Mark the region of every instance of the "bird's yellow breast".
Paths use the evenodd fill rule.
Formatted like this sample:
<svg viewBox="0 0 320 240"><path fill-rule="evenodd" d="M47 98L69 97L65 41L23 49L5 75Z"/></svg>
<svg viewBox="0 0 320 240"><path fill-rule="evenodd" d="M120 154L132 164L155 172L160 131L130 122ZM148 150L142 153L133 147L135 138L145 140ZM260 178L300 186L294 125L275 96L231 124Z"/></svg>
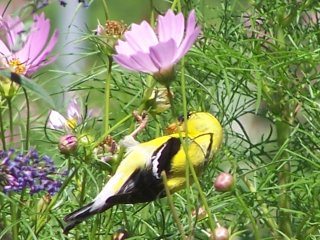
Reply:
<svg viewBox="0 0 320 240"><path fill-rule="evenodd" d="M172 160L170 173L168 177L168 186L171 192L175 192L185 187L186 181L186 169L189 160L197 173L201 172L204 164L206 160L211 160L205 158L212 158L212 154L208 154L212 152L212 138L210 134L203 134L205 135L198 136L194 138L188 138L184 143L179 151ZM189 180L192 182L192 179Z"/></svg>

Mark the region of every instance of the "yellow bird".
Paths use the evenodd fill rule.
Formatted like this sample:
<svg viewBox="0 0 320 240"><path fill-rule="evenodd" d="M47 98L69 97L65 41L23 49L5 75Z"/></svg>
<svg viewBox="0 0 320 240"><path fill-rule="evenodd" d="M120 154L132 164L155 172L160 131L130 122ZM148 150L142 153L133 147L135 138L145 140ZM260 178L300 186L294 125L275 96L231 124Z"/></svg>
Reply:
<svg viewBox="0 0 320 240"><path fill-rule="evenodd" d="M137 142L132 136L127 136L124 140L124 145L128 147L125 157L120 164L115 174L110 179L92 202L64 217L66 224L64 231L66 234L74 227L92 215L103 212L115 205L120 204L129 204L149 202L166 196L164 185L161 175L164 170L167 177L167 184L171 193L175 192L185 187L186 179L186 156L188 156L198 174L200 173L205 163L213 158L214 154L218 151L222 141L223 131L219 121L212 114L205 112L190 112L186 120L181 117L178 120L178 124L171 124L168 129L171 134L157 138L147 142L141 143ZM182 140L186 147L187 155L184 149Z"/></svg>

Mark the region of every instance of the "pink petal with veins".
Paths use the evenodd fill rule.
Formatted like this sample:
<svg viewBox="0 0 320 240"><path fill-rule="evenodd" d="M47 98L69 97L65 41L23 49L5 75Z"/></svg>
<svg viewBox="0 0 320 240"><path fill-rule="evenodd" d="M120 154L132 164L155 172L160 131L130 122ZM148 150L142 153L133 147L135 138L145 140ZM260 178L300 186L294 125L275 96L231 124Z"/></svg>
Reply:
<svg viewBox="0 0 320 240"><path fill-rule="evenodd" d="M177 49L175 41L172 39L171 39L166 42L159 43L159 44L155 46L150 48L150 55L152 60L160 67L165 69L173 65L173 63L172 61L174 56L175 56Z"/></svg>
<svg viewBox="0 0 320 240"><path fill-rule="evenodd" d="M131 56L131 60L132 59L142 68L140 68L141 70L140 71L148 73L152 72L156 72L160 70L160 66L157 66L152 60L149 53L137 52L136 54Z"/></svg>
<svg viewBox="0 0 320 240"><path fill-rule="evenodd" d="M32 60L28 63L32 66L37 66L39 67L35 69L33 68L35 72L40 66L47 65L55 60L58 57L52 57L49 59L47 59L47 56L51 53L55 46L58 40L58 31L55 31L50 39L49 43L47 45L42 51L35 59L30 59Z"/></svg>
<svg viewBox="0 0 320 240"><path fill-rule="evenodd" d="M140 25L134 24L132 25L131 30L127 32L124 34L126 41L131 47L133 49L136 51L141 51L146 53L149 52L149 48L152 46L156 45L158 42L158 40L154 32L154 31L149 24L145 21L143 21Z"/></svg>
<svg viewBox="0 0 320 240"><path fill-rule="evenodd" d="M142 71L142 69L140 65L138 64L129 56L121 54L116 54L118 55L113 55L113 58L115 62L116 62L123 67L129 70L134 71Z"/></svg>
<svg viewBox="0 0 320 240"><path fill-rule="evenodd" d="M179 46L183 38L184 32L184 17L182 13L180 13L176 15L175 16L173 12L170 8L170 10L168 10L165 16L163 16L159 15L158 17L157 30L160 42L166 42L171 39L172 39L176 42L176 46Z"/></svg>

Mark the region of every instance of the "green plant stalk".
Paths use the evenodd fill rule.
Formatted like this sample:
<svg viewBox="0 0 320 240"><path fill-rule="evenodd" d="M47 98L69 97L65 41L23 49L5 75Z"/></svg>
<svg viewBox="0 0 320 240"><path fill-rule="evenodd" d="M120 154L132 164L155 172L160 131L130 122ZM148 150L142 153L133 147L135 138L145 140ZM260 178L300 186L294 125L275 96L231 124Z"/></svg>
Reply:
<svg viewBox="0 0 320 240"><path fill-rule="evenodd" d="M212 217L210 213L210 211L205 195L203 192L199 181L195 170L189 157L186 143L182 140L182 136L180 130L179 132L179 136L182 143L183 148L186 156L186 167L190 169L191 175L193 179L197 189L198 189L201 201L204 206L204 207L208 214L208 218L210 229L213 231L215 227L215 224ZM170 91L169 86L167 86L169 102L170 102L171 109L173 117L175 117L177 116L175 110L173 102L173 97ZM186 130L186 138L187 136L187 128ZM185 115L185 119L187 119ZM185 114L186 116L186 111ZM185 127L186 129L186 124Z"/></svg>
<svg viewBox="0 0 320 240"><path fill-rule="evenodd" d="M13 116L12 105L11 98L7 98L7 101L9 113L9 124L10 138L9 137L10 141L9 139L11 146L13 142Z"/></svg>
<svg viewBox="0 0 320 240"><path fill-rule="evenodd" d="M290 164L287 160L283 165L282 161L280 164L282 165L279 170L278 177L278 181L280 188L280 193L278 205L279 207L279 224L280 231L284 233L287 237L292 238L291 219L291 213L281 209L290 209L290 201L286 184L290 183L291 176L290 175ZM289 137L290 133L290 127L288 123L281 121L276 121L276 125L277 139L278 147L281 148L285 143ZM288 154L285 150L281 155L280 159L281 158L284 160L288 159Z"/></svg>
<svg viewBox="0 0 320 240"><path fill-rule="evenodd" d="M214 231L215 225L215 223L211 215L211 212L209 206L207 202L206 197L202 190L200 183L194 168L190 160L187 160L187 161L189 164L190 171L197 189L198 189L201 201L204 206L205 209L208 214L208 218L209 224L211 230ZM188 155L186 152L187 158L188 159L189 159Z"/></svg>
<svg viewBox="0 0 320 240"><path fill-rule="evenodd" d="M145 108L146 107L145 104L149 99L152 94L153 91L156 84L156 82L150 75L147 79L147 88L144 93L143 98L140 105L138 109L139 112L142 112Z"/></svg>
<svg viewBox="0 0 320 240"><path fill-rule="evenodd" d="M235 190L235 194L238 201L243 209L243 210L246 214L250 220L251 221L254 233L254 236L256 240L260 240L261 239L260 232L256 224L255 218L253 216L250 210L244 201L241 196L241 194L239 194L237 190Z"/></svg>
<svg viewBox="0 0 320 240"><path fill-rule="evenodd" d="M12 238L13 240L17 240L18 238L19 229L17 228L19 227L17 223L18 218L17 217L17 208L15 204L16 203L11 202L10 205L11 216L12 226ZM13 140L13 116L12 107L12 103L10 98L7 98L7 101L9 113L9 120L10 138L10 144L12 144ZM13 194L9 195L12 196L12 195Z"/></svg>
<svg viewBox="0 0 320 240"><path fill-rule="evenodd" d="M78 171L79 167L77 167L71 174L63 183L63 184L58 192L59 193L56 193L47 207L44 211L42 215L39 218L39 222L38 220L35 226L35 230L34 233L37 235L45 225L47 221L48 217L48 215L56 203L60 198L60 196L66 187L74 176ZM35 239L33 238L34 234L30 232L30 233L26 239L29 240Z"/></svg>
<svg viewBox="0 0 320 240"><path fill-rule="evenodd" d="M145 206L143 210L142 208L142 219L145 220L150 216L150 212L149 214L150 209L150 205L149 204ZM147 227L146 224L143 224L141 228L141 232L144 233L147 231Z"/></svg>
<svg viewBox="0 0 320 240"><path fill-rule="evenodd" d="M113 225L112 222L113 224L113 211L114 210L110 209L106 212L107 217L106 215L107 220L107 224L104 228L107 235L109 233Z"/></svg>
<svg viewBox="0 0 320 240"><path fill-rule="evenodd" d="M85 194L86 194L87 178L88 174L86 170L83 174L83 176L81 184L81 189L79 201L80 205L83 205L84 203Z"/></svg>
<svg viewBox="0 0 320 240"><path fill-rule="evenodd" d="M3 122L3 109L1 104L0 109L0 134L2 145L3 150L7 151L6 150L6 143L5 134Z"/></svg>
<svg viewBox="0 0 320 240"><path fill-rule="evenodd" d="M97 235L97 230L99 225L100 227L101 223L101 216L97 215L99 216L96 216L96 219L95 219L93 224L91 224L91 228L90 233L88 239L90 240L94 240L96 235Z"/></svg>
<svg viewBox="0 0 320 240"><path fill-rule="evenodd" d="M111 82L112 74L111 76L112 70L112 61L113 61L111 56L108 56L108 70L105 83L105 99L104 124L104 131L105 133L108 132L109 126L109 120L110 104L110 100Z"/></svg>
<svg viewBox="0 0 320 240"><path fill-rule="evenodd" d="M107 0L104 0L102 1L105 15L106 20L110 19L109 18L109 12L108 7L106 1Z"/></svg>
<svg viewBox="0 0 320 240"><path fill-rule="evenodd" d="M255 194L257 202L260 204L260 207L265 220L267 224L271 230L274 237L277 239L278 235L278 227L276 223L270 214L268 208L267 204L264 202L261 196L256 190L256 189L250 181L245 177L244 176L243 180L248 187L251 193Z"/></svg>
<svg viewBox="0 0 320 240"><path fill-rule="evenodd" d="M25 143L25 150L28 150L29 148L29 140L30 124L30 107L29 100L27 92L25 88L22 88L25 96L26 102L27 113L26 120L26 126Z"/></svg>
<svg viewBox="0 0 320 240"><path fill-rule="evenodd" d="M125 207L122 203L120 206L122 212L124 223L124 224L126 227L126 229L130 229L130 222L127 217L125 209Z"/></svg>
<svg viewBox="0 0 320 240"><path fill-rule="evenodd" d="M12 201L11 200L10 205L11 218L12 230L12 240L18 240L18 235L19 231L18 226L17 220L18 221L17 215L17 211L16 204ZM10 194L10 198L12 198L13 194L11 192Z"/></svg>
<svg viewBox="0 0 320 240"><path fill-rule="evenodd" d="M182 239L186 239L185 233L181 222L179 218L176 210L174 206L172 196L169 190L169 188L167 182L167 177L165 172L163 171L162 170L161 177L162 177L165 189L168 203L172 213L173 217L173 218L176 223Z"/></svg>
<svg viewBox="0 0 320 240"><path fill-rule="evenodd" d="M174 0L171 6L171 9L174 10L175 10L175 9L177 5L177 9L181 12L181 4L180 0Z"/></svg>
<svg viewBox="0 0 320 240"><path fill-rule="evenodd" d="M184 119L187 119L188 110L187 107L186 87L186 83L184 71L185 70L184 65L184 58L182 58L181 63L181 76L180 80L181 84L181 89L182 97L183 109ZM189 177L190 175L190 171L189 167L186 167L186 185L187 201L188 221L188 223L191 229L190 230L191 233L193 229L192 220L191 206L190 191L190 181ZM188 166L190 165L190 161L189 157L186 157L187 165ZM186 132L188 132L187 129L186 129ZM185 126L186 128L187 128L187 126Z"/></svg>

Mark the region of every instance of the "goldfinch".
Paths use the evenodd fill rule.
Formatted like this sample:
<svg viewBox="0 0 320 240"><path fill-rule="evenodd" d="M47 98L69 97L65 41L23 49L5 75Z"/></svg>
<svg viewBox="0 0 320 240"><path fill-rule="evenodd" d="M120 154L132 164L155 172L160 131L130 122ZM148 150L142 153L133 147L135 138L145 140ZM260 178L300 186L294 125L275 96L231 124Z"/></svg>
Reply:
<svg viewBox="0 0 320 240"><path fill-rule="evenodd" d="M188 119L179 118L177 124L171 124L168 129L171 134L157 138L147 142L139 143L132 137L127 136L124 140L127 150L125 157L120 164L115 174L110 179L92 202L64 217L66 224L64 231L66 234L75 226L94 214L103 212L115 205L120 204L129 204L149 202L166 196L164 185L161 175L164 170L167 177L167 185L171 193L173 193L185 187L186 179L186 157L188 156L194 167L197 173L200 173L205 163L213 158L214 154L217 152L222 141L223 131L219 121L209 113L205 112L193 112L188 114ZM183 147L182 140L186 147Z"/></svg>

